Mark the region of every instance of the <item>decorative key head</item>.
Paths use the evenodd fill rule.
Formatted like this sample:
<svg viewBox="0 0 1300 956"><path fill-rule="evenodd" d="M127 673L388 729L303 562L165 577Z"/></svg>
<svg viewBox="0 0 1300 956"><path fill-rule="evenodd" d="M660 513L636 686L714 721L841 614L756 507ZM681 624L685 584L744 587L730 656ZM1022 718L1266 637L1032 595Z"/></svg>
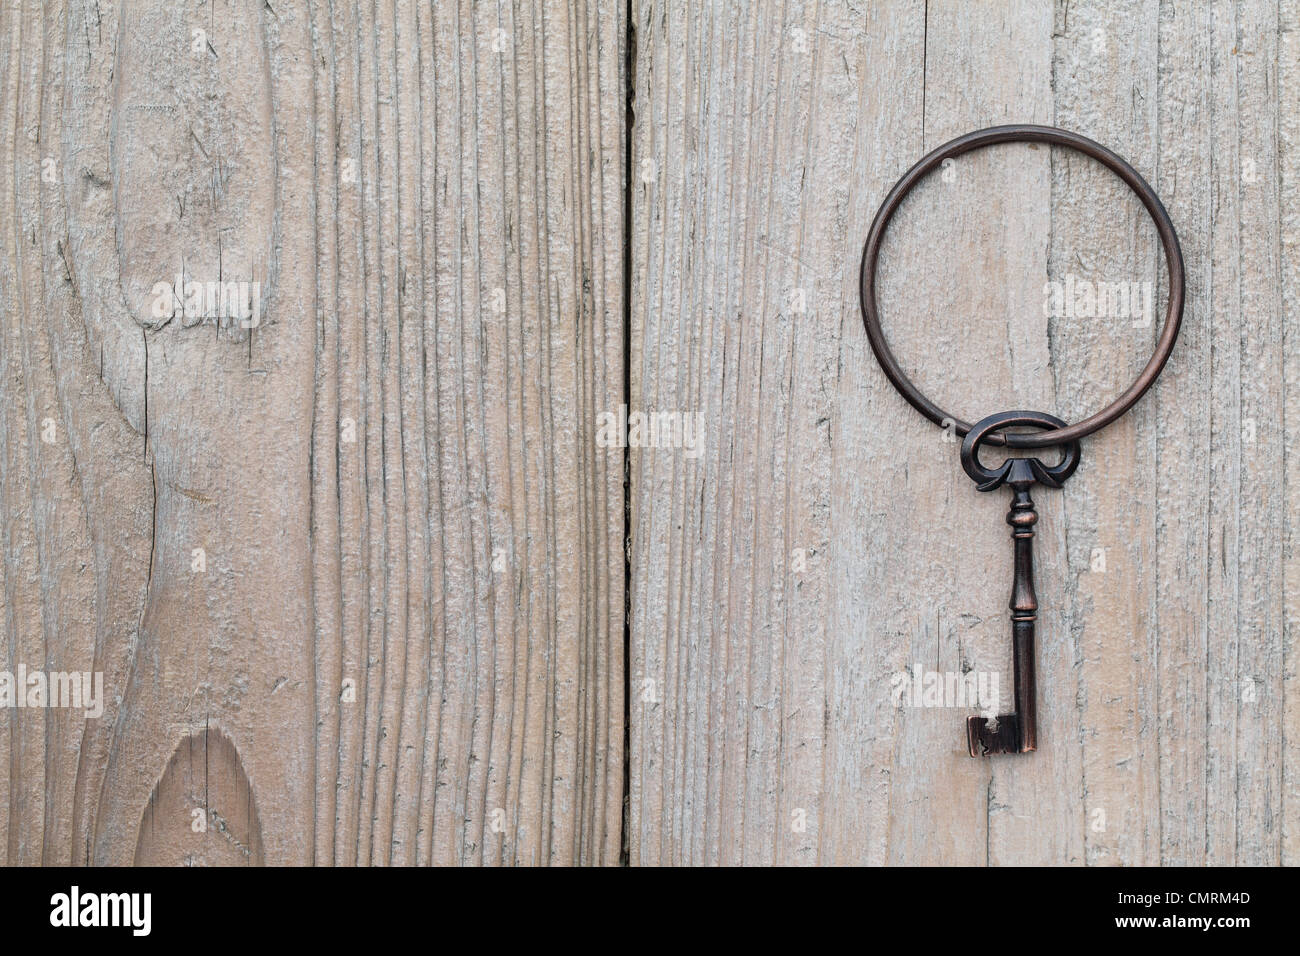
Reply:
<svg viewBox="0 0 1300 956"><path fill-rule="evenodd" d="M1064 421L1045 413L1021 410L1004 412L991 415L977 422L966 435L961 448L960 457L963 468L976 484L979 491L991 491L1005 484L1015 488L1026 488L1035 481L1047 487L1059 488L1078 466L1080 458L1080 446L1077 440L1065 445L1062 460L1056 465L1047 465L1037 458L1018 457L1006 459L1002 464L993 469L984 466L978 456L979 446L989 434L1012 426L1034 426L1046 429L1065 427Z"/></svg>

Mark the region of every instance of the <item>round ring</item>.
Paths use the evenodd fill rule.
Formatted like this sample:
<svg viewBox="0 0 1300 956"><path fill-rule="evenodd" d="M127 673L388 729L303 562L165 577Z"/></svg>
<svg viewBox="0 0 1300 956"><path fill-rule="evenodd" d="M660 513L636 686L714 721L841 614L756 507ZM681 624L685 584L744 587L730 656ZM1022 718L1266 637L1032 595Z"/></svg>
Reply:
<svg viewBox="0 0 1300 956"><path fill-rule="evenodd" d="M1039 448L1068 443L1088 435L1113 422L1135 404L1156 380L1169 358L1181 324L1184 301L1184 266L1180 247L1171 219L1153 189L1126 161L1108 149L1079 134L1051 127L1030 125L1007 125L976 131L957 138L933 150L913 166L890 190L874 219L865 244L861 267L860 288L861 304L868 338L877 360L891 383L913 407L941 428L951 423L958 435L967 435L972 425L936 406L907 378L887 344L880 325L876 295L875 271L884 233L897 208L916 183L945 160L982 147L1009 142L1037 142L1070 147L1093 158L1114 172L1139 198L1155 224L1164 249L1169 279L1169 293L1165 320L1153 354L1134 382L1115 400L1099 412L1075 424L1038 433L989 433L985 439L988 443L1019 448Z"/></svg>

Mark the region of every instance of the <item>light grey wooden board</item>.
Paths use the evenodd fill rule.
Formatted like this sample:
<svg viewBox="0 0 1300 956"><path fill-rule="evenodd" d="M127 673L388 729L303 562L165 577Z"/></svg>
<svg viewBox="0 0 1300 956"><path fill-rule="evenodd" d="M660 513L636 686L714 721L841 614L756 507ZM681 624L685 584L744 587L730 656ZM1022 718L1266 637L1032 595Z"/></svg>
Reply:
<svg viewBox="0 0 1300 956"><path fill-rule="evenodd" d="M1300 108L1281 111L1277 123L1279 153L1278 174L1280 202L1279 223L1281 254L1283 364L1282 402L1281 434L1284 474L1282 550L1282 584L1284 601L1281 685L1283 723L1282 798L1276 812L1281 820L1282 837L1281 858L1289 864L1300 858L1300 762L1293 758L1300 736L1300 663L1294 636L1300 620L1300 556L1297 527L1300 522ZM1295 104L1300 88L1300 4L1289 2L1279 6L1278 81L1280 93Z"/></svg>
<svg viewBox="0 0 1300 956"><path fill-rule="evenodd" d="M0 668L104 671L107 706L98 720L70 710L0 710L0 859L7 863L617 863L623 799L624 453L596 444L597 419L623 396L624 14L613 2L325 4L300 0L4 4L0 32L0 489L6 516L0 544ZM193 281L259 281L261 316L254 328L151 313L155 285L182 271Z"/></svg>
<svg viewBox="0 0 1300 956"><path fill-rule="evenodd" d="M636 54L632 168L631 407L702 414L705 451L642 447L631 452L630 855L631 863L1295 864L1298 842L1295 552L1297 119L1297 4L1039 3L972 5L932 2L635 4ZM1006 122L1049 122L1090 135L1129 159L1164 198L1181 237L1188 273L1184 332L1158 388L1127 418L1084 442L1082 466L1063 491L1038 493L1040 752L1029 757L973 760L964 753L964 707L897 706L894 680L907 669L1001 674L1001 702L1010 705L1006 495L979 495L957 465L956 446L893 393L866 346L857 299L857 270L867 226L889 186L925 151L968 130ZM1079 419L1124 387L1147 361L1160 321L1166 280L1154 231L1137 201L1090 159L1018 145L966 156L916 189L891 228L879 270L887 334L905 367L939 403L968 419L1021 406ZM1155 314L1045 315L1046 284L1069 279L1153 288Z"/></svg>

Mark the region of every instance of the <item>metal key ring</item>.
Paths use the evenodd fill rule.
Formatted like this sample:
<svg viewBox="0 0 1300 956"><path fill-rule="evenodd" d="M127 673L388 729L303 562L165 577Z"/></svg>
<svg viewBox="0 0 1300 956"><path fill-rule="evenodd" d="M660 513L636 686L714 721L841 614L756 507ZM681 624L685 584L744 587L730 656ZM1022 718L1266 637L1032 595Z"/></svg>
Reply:
<svg viewBox="0 0 1300 956"><path fill-rule="evenodd" d="M1169 358L1181 324L1184 301L1184 266L1180 247L1171 219L1154 191L1126 161L1108 149L1081 135L1052 127L1029 125L1007 125L976 131L957 138L933 150L913 166L891 189L876 215L865 244L861 268L860 295L867 335L875 356L890 382L912 406L933 422L944 428L950 423L962 437L970 431L971 424L948 413L933 403L907 378L887 344L880 325L876 295L875 271L883 236L895 212L916 183L947 159L990 145L1011 142L1038 142L1069 147L1090 156L1115 173L1138 196L1155 224L1164 249L1169 279L1169 290L1165 321L1150 360L1127 390L1099 412L1075 424L1034 433L991 433L983 438L986 443L1021 448L1039 448L1071 443L1113 422L1135 404L1156 380Z"/></svg>

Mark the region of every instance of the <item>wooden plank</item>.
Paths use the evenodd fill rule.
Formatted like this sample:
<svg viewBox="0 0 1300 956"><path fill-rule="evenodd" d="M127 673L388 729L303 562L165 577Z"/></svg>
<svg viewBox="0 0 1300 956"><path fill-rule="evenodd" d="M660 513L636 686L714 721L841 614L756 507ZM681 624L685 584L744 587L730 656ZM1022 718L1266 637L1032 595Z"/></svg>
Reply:
<svg viewBox="0 0 1300 956"><path fill-rule="evenodd" d="M1043 864L1276 863L1294 856L1295 715L1292 430L1275 422L1289 381L1294 272L1282 251L1295 243L1294 125L1284 92L1295 77L1294 9L1249 2L1193 10L1140 0L1128 4L1025 4L972 11L956 2L747 6L738 12L639 3L633 144L631 407L703 414L706 450L632 449L630 856L633 863L834 862ZM1011 695L1005 602L1011 566L1001 496L979 496L957 468L955 447L906 407L877 369L860 328L856 271L867 227L885 190L926 149L972 128L1013 121L1053 123L1091 135L1128 158L1164 196L1183 240L1189 291L1183 336L1157 391L1126 419L1084 443L1083 466L1062 493L1043 492L1038 526L1042 750L1032 757L978 763L963 755L963 707L896 707L897 680L911 667L942 673L999 673L1003 705ZM881 259L881 301L891 344L922 387L966 418L1026 406L1078 419L1134 378L1154 343L1165 279L1153 230L1135 200L1091 161L1054 150L1008 147L962 158L916 190L894 222ZM1045 315L1045 288L1071 275L1092 282L1137 282L1153 314Z"/></svg>
<svg viewBox="0 0 1300 956"><path fill-rule="evenodd" d="M623 388L622 222L625 25L619 4L387 4L372 8L227 0L165 4L73 1L4 7L0 78L4 148L0 273L0 492L4 499L0 667L104 672L105 712L94 719L70 709L0 709L0 786L6 862L613 863L619 859L623 776L623 451L596 444L598 416L618 406ZM220 318L210 309L154 310L158 282L249 282L237 291L259 314Z"/></svg>
<svg viewBox="0 0 1300 956"><path fill-rule="evenodd" d="M1051 374L1052 350L1042 292L1049 274L1051 150L1014 146L962 157L924 193L919 193L891 238L895 256L881 261L883 288L893 290L893 301L882 300L890 332L918 383L967 422L1007 408L1054 410L1059 404ZM909 663L940 674L998 675L999 713L1010 713L1013 689L1007 602L1012 577L1005 493L980 495L956 462L958 444L938 442L934 427L916 416L877 375L870 351L848 374L862 375L882 389L881 421L908 422L917 443L898 454L904 469L898 496L918 502L913 510L892 509L873 491L891 529L892 551L916 564L877 561L876 574L919 583L899 590L897 611L910 638ZM970 760L965 743L965 709L903 707L897 711L902 733L892 777L891 807L918 806L917 813L896 812L890 826L890 863L998 863L1013 855L1018 821L1031 801L1047 819L1059 816L1071 770L1068 752L1045 746L1033 772L1021 762ZM1041 3L1008 4L977 24L980 40L972 43L969 10L958 4L931 4L927 11L924 145L913 156L972 129L1014 121L1051 122L1051 10ZM1060 593L1065 506L1070 490L1036 495L1041 519L1036 527L1039 665L1043 688L1061 689L1060 618L1051 596ZM1040 853L1069 855L1077 830L1055 822L1042 827ZM1040 736L1057 740L1068 725L1046 691L1039 699ZM877 437L863 468L894 451ZM900 660L878 671L875 687L908 664ZM911 543L920 525L930 540Z"/></svg>
<svg viewBox="0 0 1300 956"><path fill-rule="evenodd" d="M821 255L850 230L849 186L858 146L851 103L877 56L888 74L890 44L920 54L923 23L898 33L898 11L872 12L864 26L847 6L800 10L756 3L737 9L638 4L634 138L631 408L639 412L697 415L706 428L702 448L642 447L631 449L632 537L630 860L633 864L811 862L818 858L824 730L832 718L826 703L825 647L841 637L827 628L831 529L829 472L821 464L835 439L832 418L841 319L836 306L848 274L840 261ZM822 220L804 214L816 160ZM885 95L886 114L903 117L912 105ZM902 77L919 76L920 58L904 56ZM907 91L908 82L881 89Z"/></svg>
<svg viewBox="0 0 1300 956"><path fill-rule="evenodd" d="M1197 510L1201 498L1194 484L1171 483L1152 501L1167 445L1192 446L1192 430L1174 430L1159 441L1156 401L1144 401L1128 415L1084 443L1083 462L1048 518L1066 533L1043 554L1042 565L1060 568L1053 583L1039 593L1065 611L1043 637L1040 660L1047 665L1042 699L1053 719L1048 739L1071 745L1047 747L1042 755L1062 770L1050 790L1053 815L1046 829L1069 836L1057 847L1042 838L1043 817L1012 809L995 847L999 859L1039 864L1062 862L1138 865L1158 863L1159 751L1152 728L1160 677L1160 605L1156 601L1157 571L1166 556L1156 548L1156 508ZM1163 323L1167 289L1162 250L1151 219L1131 191L1108 170L1083 155L1053 151L1048 278L1063 288L1124 289L1128 296L1098 295L1092 310L1078 292L1067 314L1053 314L1048 330L1059 414L1071 421L1092 413L1133 382L1150 356ZM1052 43L1055 122L1110 146L1157 186L1162 157L1158 135L1158 4L1140 1L1129 4L1078 3L1057 11ZM1167 398L1184 371L1193 367L1182 350L1195 336L1183 341L1158 394ZM1013 808L1028 805L1030 793L1012 803ZM1185 406L1187 392L1178 392L1178 407ZM1196 324L1194 310L1188 310L1187 326Z"/></svg>
<svg viewBox="0 0 1300 956"><path fill-rule="evenodd" d="M1300 458L1300 342L1297 337L1300 332L1300 110L1281 111L1278 118L1281 270L1282 295L1281 316L1283 339L1283 436L1284 483L1283 562L1284 616L1282 621L1283 661L1280 676L1283 752L1280 816L1282 866L1296 866L1300 858L1300 761L1294 758L1295 743L1300 740L1300 642L1296 641L1300 615ZM1278 8L1278 86L1280 101L1295 103L1300 97L1300 2L1285 0Z"/></svg>
<svg viewBox="0 0 1300 956"><path fill-rule="evenodd" d="M1209 268L1214 192L1194 184L1210 183L1215 153L1207 79L1211 58L1211 10L1205 5L1184 10L1162 9L1160 20L1159 128L1185 130L1182 136L1162 136L1159 145L1159 177L1153 181L1177 225L1188 270L1184 323L1177 349L1179 360L1168 369L1168 387L1153 395L1161 439L1157 480L1156 575L1160 649L1158 719L1161 809L1159 822L1160 862L1178 865L1203 865L1207 846L1207 752L1210 746L1206 692L1211 634L1208 617L1211 565L1210 502L1204 490L1210 478L1206 444L1215 402L1208 374L1216 341L1211 318L1217 311L1210 299L1215 282Z"/></svg>
<svg viewBox="0 0 1300 956"><path fill-rule="evenodd" d="M1238 444L1239 468L1235 484L1226 489L1228 508L1235 509L1239 551L1235 629L1238 645L1222 655L1226 679L1212 689L1236 715L1225 723L1221 753L1234 755L1224 766L1224 791L1232 794L1231 848L1207 855L1207 863L1243 866L1276 865L1282 863L1282 833L1278 810L1283 805L1284 721L1284 587L1282 546L1287 515L1284 485L1284 432L1275 419L1286 381L1282 309L1278 122L1280 114L1296 110L1296 100L1277 100L1277 109L1259 108L1279 95L1279 25L1277 4L1254 3L1241 5L1235 12L1235 38L1231 46L1224 44L1224 59L1237 73L1236 97L1223 111L1233 122L1215 125L1230 132L1237 161L1220 164L1217 180L1238 190L1241 213L1226 222L1239 239L1241 272L1230 335L1239 341L1238 369L1240 412L1231 436Z"/></svg>

